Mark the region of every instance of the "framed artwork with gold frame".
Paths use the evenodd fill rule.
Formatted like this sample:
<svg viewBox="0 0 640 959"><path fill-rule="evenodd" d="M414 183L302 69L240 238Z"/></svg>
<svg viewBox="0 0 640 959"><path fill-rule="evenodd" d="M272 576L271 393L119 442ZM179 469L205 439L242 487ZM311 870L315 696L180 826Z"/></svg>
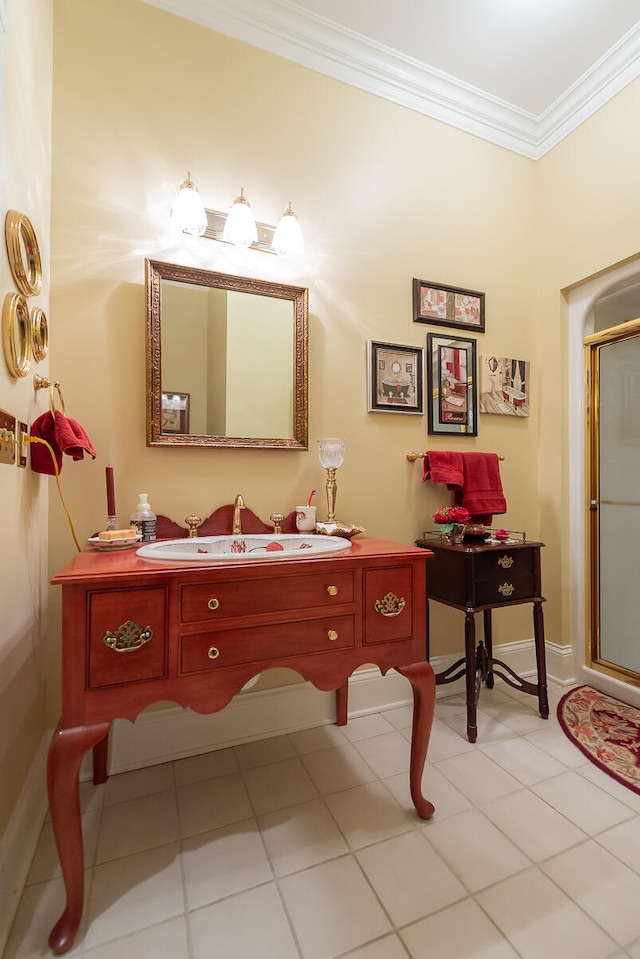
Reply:
<svg viewBox="0 0 640 959"><path fill-rule="evenodd" d="M161 418L162 422L162 432L178 434L189 434L189 417L190 393L163 391L162 396Z"/></svg>

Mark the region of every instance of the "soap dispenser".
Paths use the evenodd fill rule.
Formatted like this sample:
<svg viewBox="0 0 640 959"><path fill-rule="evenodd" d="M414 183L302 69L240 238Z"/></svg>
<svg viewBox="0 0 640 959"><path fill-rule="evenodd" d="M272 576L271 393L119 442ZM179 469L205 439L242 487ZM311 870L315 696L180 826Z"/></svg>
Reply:
<svg viewBox="0 0 640 959"><path fill-rule="evenodd" d="M156 540L156 516L149 503L147 493L140 493L137 506L130 519L130 525L137 528L142 535L142 542L151 542Z"/></svg>

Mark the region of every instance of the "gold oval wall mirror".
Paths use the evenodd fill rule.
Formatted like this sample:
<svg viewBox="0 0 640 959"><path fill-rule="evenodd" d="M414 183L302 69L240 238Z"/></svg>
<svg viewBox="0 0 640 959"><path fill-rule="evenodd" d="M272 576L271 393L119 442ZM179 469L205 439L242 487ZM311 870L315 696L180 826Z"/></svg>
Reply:
<svg viewBox="0 0 640 959"><path fill-rule="evenodd" d="M216 446L306 450L308 446L308 289L150 260L146 260L147 319L146 360L147 385L147 446Z"/></svg>
<svg viewBox="0 0 640 959"><path fill-rule="evenodd" d="M9 262L12 274L18 288L23 295L27 297L40 294L42 284L42 268L39 247L33 226L28 217L15 210L9 210L6 215L5 224L5 236Z"/></svg>
<svg viewBox="0 0 640 959"><path fill-rule="evenodd" d="M27 375L30 369L31 347L31 331L28 305L24 296L20 293L8 293L5 297L3 308L2 319L3 346L6 363L10 373L15 377L23 377Z"/></svg>

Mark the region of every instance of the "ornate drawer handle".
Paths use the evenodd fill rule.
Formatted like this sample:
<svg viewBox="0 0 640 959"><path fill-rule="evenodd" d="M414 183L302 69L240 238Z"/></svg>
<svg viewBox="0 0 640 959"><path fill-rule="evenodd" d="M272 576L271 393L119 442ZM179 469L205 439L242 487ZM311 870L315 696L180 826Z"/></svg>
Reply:
<svg viewBox="0 0 640 959"><path fill-rule="evenodd" d="M338 632L332 629L330 629L327 633L328 638L330 641L334 641L338 639Z"/></svg>
<svg viewBox="0 0 640 959"><path fill-rule="evenodd" d="M130 620L128 620L119 627L115 632L107 631L102 639L105 645L116 652L120 653L134 651L140 648L152 639L153 631L150 626L142 627L138 624Z"/></svg>
<svg viewBox="0 0 640 959"><path fill-rule="evenodd" d="M218 599L214 598L213 598L209 600L207 604L209 609L214 610L218 608L220 604Z"/></svg>
<svg viewBox="0 0 640 959"><path fill-rule="evenodd" d="M338 592L338 587L334 585L331 585L327 587L327 593L331 596L336 596Z"/></svg>
<svg viewBox="0 0 640 959"><path fill-rule="evenodd" d="M499 566L506 570L512 566L513 566L515 559L511 556L505 554L497 560Z"/></svg>
<svg viewBox="0 0 640 959"><path fill-rule="evenodd" d="M213 660L219 657L220 653L219 649L213 646L208 649L207 655L209 659Z"/></svg>
<svg viewBox="0 0 640 959"><path fill-rule="evenodd" d="M406 602L404 598L399 598L394 594L389 591L382 600L375 600L374 605L375 611L387 617L393 617L399 615L406 606Z"/></svg>
<svg viewBox="0 0 640 959"><path fill-rule="evenodd" d="M511 596L515 589L515 587L511 584L506 582L502 585L498 586L498 591L502 596L506 597Z"/></svg>

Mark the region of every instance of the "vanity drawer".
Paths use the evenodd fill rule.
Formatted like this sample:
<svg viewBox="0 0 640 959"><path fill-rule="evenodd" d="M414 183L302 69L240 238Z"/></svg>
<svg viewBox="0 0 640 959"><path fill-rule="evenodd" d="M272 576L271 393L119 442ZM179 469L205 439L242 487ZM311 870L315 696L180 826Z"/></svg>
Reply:
<svg viewBox="0 0 640 959"><path fill-rule="evenodd" d="M406 639L412 636L413 621L412 610L412 582L413 568L409 566L397 566L386 568L364 570L364 581L365 625L364 633L366 645Z"/></svg>
<svg viewBox="0 0 640 959"><path fill-rule="evenodd" d="M329 616L318 619L249 628L230 629L218 632L198 633L181 636L180 644L180 669L183 674L245 663L261 662L270 665L277 665L278 661L315 652L325 652L341 648L349 648L355 645L355 616Z"/></svg>
<svg viewBox="0 0 640 959"><path fill-rule="evenodd" d="M317 607L321 608L354 603L354 570L343 571L246 579L242 581L213 581L201 584L184 584L180 591L180 619L181 623L204 622L215 622L222 618L245 616L289 610L297 610Z"/></svg>
<svg viewBox="0 0 640 959"><path fill-rule="evenodd" d="M87 596L88 613L88 688L98 688L167 677L166 627L168 588L154 587L89 592Z"/></svg>

